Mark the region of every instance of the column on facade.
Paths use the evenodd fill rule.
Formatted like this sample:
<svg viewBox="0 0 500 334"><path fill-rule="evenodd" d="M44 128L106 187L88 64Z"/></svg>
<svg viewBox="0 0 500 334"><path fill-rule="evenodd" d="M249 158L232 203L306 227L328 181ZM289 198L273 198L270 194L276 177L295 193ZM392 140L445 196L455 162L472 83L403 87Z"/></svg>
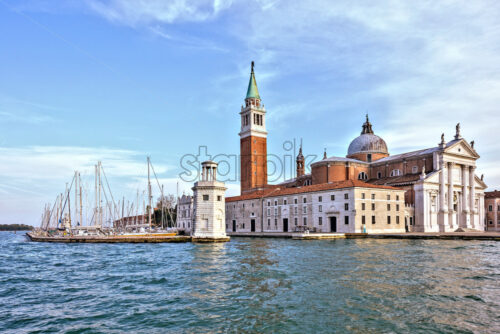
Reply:
<svg viewBox="0 0 500 334"><path fill-rule="evenodd" d="M445 175L445 166L446 166L444 161L442 161L441 164L440 183L440 200L439 205L440 207L440 211L446 213L448 210L448 206L445 199L446 186Z"/></svg>
<svg viewBox="0 0 500 334"><path fill-rule="evenodd" d="M465 212L469 212L468 188L468 182L469 184L468 175L468 167L464 165L461 166L462 176L462 193L463 211Z"/></svg>
<svg viewBox="0 0 500 334"><path fill-rule="evenodd" d="M441 169L439 177L439 207L438 218L439 230L444 231L448 223L448 206L446 200L446 180L445 178L446 164L443 157L441 155L440 161L440 165Z"/></svg>
<svg viewBox="0 0 500 334"><path fill-rule="evenodd" d="M477 212L475 208L475 167L471 166L469 170L469 178L470 194L469 192L470 200L469 199L470 206L469 204L470 212L470 217L471 227L475 229L475 215Z"/></svg>
<svg viewBox="0 0 500 334"><path fill-rule="evenodd" d="M454 165L451 161L448 164L448 198L449 218L449 223L450 227L454 228L453 223L453 217L454 207L453 203L454 199L453 192L453 171Z"/></svg>

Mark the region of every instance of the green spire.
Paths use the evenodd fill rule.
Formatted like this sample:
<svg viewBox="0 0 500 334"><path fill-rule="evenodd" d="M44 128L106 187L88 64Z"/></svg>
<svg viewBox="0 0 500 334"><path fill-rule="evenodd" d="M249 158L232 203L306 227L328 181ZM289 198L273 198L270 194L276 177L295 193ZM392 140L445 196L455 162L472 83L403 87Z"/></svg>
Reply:
<svg viewBox="0 0 500 334"><path fill-rule="evenodd" d="M254 63L252 60L251 65L251 74L247 92L246 99L251 98L261 99L260 98L255 78L254 69Z"/></svg>

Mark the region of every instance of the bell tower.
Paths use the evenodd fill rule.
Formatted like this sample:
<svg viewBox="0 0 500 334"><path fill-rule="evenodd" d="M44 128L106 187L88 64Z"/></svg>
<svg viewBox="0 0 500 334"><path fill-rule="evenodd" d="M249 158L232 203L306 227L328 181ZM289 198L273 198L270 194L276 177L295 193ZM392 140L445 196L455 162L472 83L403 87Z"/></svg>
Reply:
<svg viewBox="0 0 500 334"><path fill-rule="evenodd" d="M262 105L256 82L254 71L254 63L252 60L250 79L245 100L245 106L241 108L241 130L239 134L240 138L240 177L241 193L264 188L267 184L267 134L265 120L265 116L266 112L264 106Z"/></svg>

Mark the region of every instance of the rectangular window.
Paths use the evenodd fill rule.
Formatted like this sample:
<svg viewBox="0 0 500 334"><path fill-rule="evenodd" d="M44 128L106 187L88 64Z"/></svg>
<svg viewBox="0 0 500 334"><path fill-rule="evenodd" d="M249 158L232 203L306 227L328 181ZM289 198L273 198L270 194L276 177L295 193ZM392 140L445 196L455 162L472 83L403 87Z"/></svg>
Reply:
<svg viewBox="0 0 500 334"><path fill-rule="evenodd" d="M345 199L348 199L349 198L348 193L345 193L344 196Z"/></svg>
<svg viewBox="0 0 500 334"><path fill-rule="evenodd" d="M294 209L294 213L297 214L298 212L298 210L296 206Z"/></svg>
<svg viewBox="0 0 500 334"><path fill-rule="evenodd" d="M349 223L349 216L345 216L344 219L345 225L348 225Z"/></svg>
<svg viewBox="0 0 500 334"><path fill-rule="evenodd" d="M391 216L387 216L387 224L391 224Z"/></svg>
<svg viewBox="0 0 500 334"><path fill-rule="evenodd" d="M303 220L303 224L306 225L307 225L307 217L304 217Z"/></svg>
<svg viewBox="0 0 500 334"><path fill-rule="evenodd" d="M374 200L375 198L375 194L371 194L371 199Z"/></svg>
<svg viewBox="0 0 500 334"><path fill-rule="evenodd" d="M396 224L399 224L400 222L400 217L398 216L396 216Z"/></svg>
<svg viewBox="0 0 500 334"><path fill-rule="evenodd" d="M361 198L364 199L365 199L365 193L360 194L362 195Z"/></svg>
<svg viewBox="0 0 500 334"><path fill-rule="evenodd" d="M488 210L488 211L492 212L490 211L493 211L493 206L491 205L489 205Z"/></svg>
<svg viewBox="0 0 500 334"><path fill-rule="evenodd" d="M319 209L318 207L320 213L321 211L322 213L322 205L319 205Z"/></svg>
<svg viewBox="0 0 500 334"><path fill-rule="evenodd" d="M303 203L306 203L306 198L304 197L303 199Z"/></svg>
<svg viewBox="0 0 500 334"><path fill-rule="evenodd" d="M362 203L362 210L365 210L365 203Z"/></svg>
<svg viewBox="0 0 500 334"><path fill-rule="evenodd" d="M277 226L277 219L274 220L275 226Z"/></svg>
<svg viewBox="0 0 500 334"><path fill-rule="evenodd" d="M298 202L296 197L294 200L294 204L297 204Z"/></svg>
<svg viewBox="0 0 500 334"><path fill-rule="evenodd" d="M349 209L349 205L350 204L346 203L344 205L345 210L348 211Z"/></svg>
<svg viewBox="0 0 500 334"><path fill-rule="evenodd" d="M322 202L322 196L319 196L318 198L318 202Z"/></svg>
<svg viewBox="0 0 500 334"><path fill-rule="evenodd" d="M204 201L208 201L209 199L209 195L203 195L203 199Z"/></svg>
<svg viewBox="0 0 500 334"><path fill-rule="evenodd" d="M319 217L319 221L318 224L321 225L322 225L322 217Z"/></svg>
<svg viewBox="0 0 500 334"><path fill-rule="evenodd" d="M286 198L283 202L284 205L287 205L287 201Z"/></svg>
<svg viewBox="0 0 500 334"><path fill-rule="evenodd" d="M390 200L391 199L390 195L387 195L387 200Z"/></svg>
<svg viewBox="0 0 500 334"><path fill-rule="evenodd" d="M305 205L303 208L303 213L306 214L307 212L307 208Z"/></svg>
<svg viewBox="0 0 500 334"><path fill-rule="evenodd" d="M372 211L376 210L375 209L375 203L372 203L371 206Z"/></svg>
<svg viewBox="0 0 500 334"><path fill-rule="evenodd" d="M298 224L298 219L296 216L294 219L295 226L299 225Z"/></svg>
<svg viewBox="0 0 500 334"><path fill-rule="evenodd" d="M335 195L331 195L331 200L334 201L335 199Z"/></svg>
<svg viewBox="0 0 500 334"><path fill-rule="evenodd" d="M396 195L396 201L399 201L399 195Z"/></svg>
<svg viewBox="0 0 500 334"><path fill-rule="evenodd" d="M274 211L274 215L277 215L278 213L278 208L275 208Z"/></svg>
<svg viewBox="0 0 500 334"><path fill-rule="evenodd" d="M222 196L218 195L217 197L217 201L222 201Z"/></svg>
<svg viewBox="0 0 500 334"><path fill-rule="evenodd" d="M276 199L274 202L275 207L277 204L278 206L278 201Z"/></svg>
<svg viewBox="0 0 500 334"><path fill-rule="evenodd" d="M399 204L397 204L396 207L396 211L399 211Z"/></svg>
<svg viewBox="0 0 500 334"><path fill-rule="evenodd" d="M376 223L376 219L375 216L372 216L372 224L375 224Z"/></svg>
<svg viewBox="0 0 500 334"><path fill-rule="evenodd" d="M245 223L243 223L242 226L243 230L245 227Z"/></svg>
<svg viewBox="0 0 500 334"><path fill-rule="evenodd" d="M267 222L268 222L268 226L270 226L270 219L268 219Z"/></svg>
<svg viewBox="0 0 500 334"><path fill-rule="evenodd" d="M387 211L390 211L391 209L391 205L389 204L387 204Z"/></svg>
<svg viewBox="0 0 500 334"><path fill-rule="evenodd" d="M271 205L269 200L267 203L267 206L270 206Z"/></svg>
<svg viewBox="0 0 500 334"><path fill-rule="evenodd" d="M362 217L362 224L364 225L366 223L364 214Z"/></svg>
<svg viewBox="0 0 500 334"><path fill-rule="evenodd" d="M270 216L271 214L271 210L269 207L267 210L267 215Z"/></svg>

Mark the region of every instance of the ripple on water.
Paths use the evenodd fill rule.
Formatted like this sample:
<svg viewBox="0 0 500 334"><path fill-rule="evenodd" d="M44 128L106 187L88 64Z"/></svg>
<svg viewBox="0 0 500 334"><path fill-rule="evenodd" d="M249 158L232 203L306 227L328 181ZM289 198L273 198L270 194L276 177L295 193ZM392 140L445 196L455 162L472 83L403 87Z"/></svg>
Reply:
<svg viewBox="0 0 500 334"><path fill-rule="evenodd" d="M500 244L493 242L359 239L300 242L282 239L259 239L235 238L229 243L221 245L177 244L114 245L84 244L65 245L29 243L19 235L0 234L0 332L17 333L34 331L78 333L164 332L195 333L215 332L360 333L487 333L500 332L498 312L500 308L499 270Z"/></svg>

